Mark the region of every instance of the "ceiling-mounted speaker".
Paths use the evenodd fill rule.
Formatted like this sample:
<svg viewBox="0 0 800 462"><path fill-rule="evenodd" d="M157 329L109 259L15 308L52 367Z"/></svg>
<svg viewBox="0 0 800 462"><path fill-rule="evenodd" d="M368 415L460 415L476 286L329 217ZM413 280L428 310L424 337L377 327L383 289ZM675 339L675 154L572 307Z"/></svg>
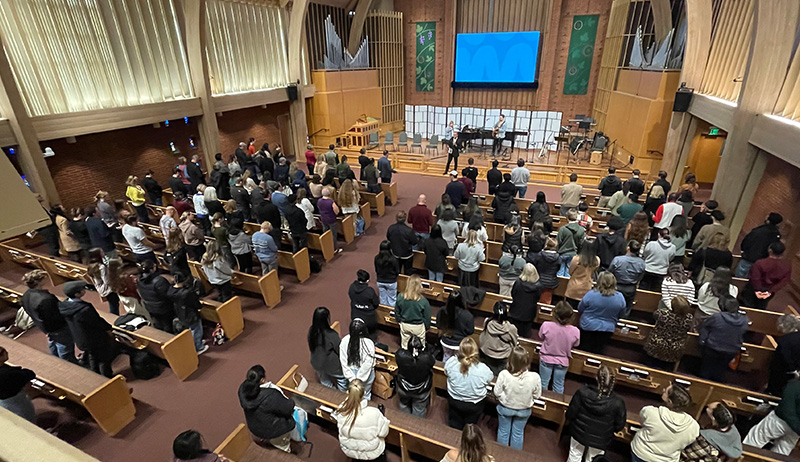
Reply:
<svg viewBox="0 0 800 462"><path fill-rule="evenodd" d="M286 87L287 96L290 102L291 101L296 101L298 98L298 92L297 85L295 84L290 84L290 85Z"/></svg>

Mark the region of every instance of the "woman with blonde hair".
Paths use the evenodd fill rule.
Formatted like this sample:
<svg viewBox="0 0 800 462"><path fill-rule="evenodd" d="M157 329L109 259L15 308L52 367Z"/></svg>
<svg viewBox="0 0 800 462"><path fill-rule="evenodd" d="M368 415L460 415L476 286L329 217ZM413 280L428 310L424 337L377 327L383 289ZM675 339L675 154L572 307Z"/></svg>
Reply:
<svg viewBox="0 0 800 462"><path fill-rule="evenodd" d="M652 188L644 203L642 212L643 211L649 218L655 215L659 207L666 202L665 192L662 186L655 184ZM649 225L653 225L653 221L649 221Z"/></svg>
<svg viewBox="0 0 800 462"><path fill-rule="evenodd" d="M97 207L100 213L100 217L104 222L108 224L117 222L116 209L108 201L109 192L100 190L94 196Z"/></svg>
<svg viewBox="0 0 800 462"><path fill-rule="evenodd" d="M469 230L466 240L458 245L455 250L454 255L458 262L459 273L458 282L460 286L467 286L478 287L478 274L480 267L480 263L484 261L486 257L484 252L484 248L479 243L477 237L477 232L474 230Z"/></svg>
<svg viewBox="0 0 800 462"><path fill-rule="evenodd" d="M585 351L598 354L602 354L616 327L617 322L626 309L626 303L622 294L616 290L616 279L612 273L605 271L598 276L596 287L585 295L578 305L578 310L581 314L579 325L581 332L581 348Z"/></svg>
<svg viewBox="0 0 800 462"><path fill-rule="evenodd" d="M363 461L386 461L384 438L388 435L390 422L378 408L368 406L368 401L364 399L365 385L361 380L356 379L351 381L348 387L346 398L332 415L338 426L340 446L345 455L354 460Z"/></svg>
<svg viewBox="0 0 800 462"><path fill-rule="evenodd" d="M145 191L139 183L138 177L134 175L129 175L126 181L127 188L126 189L126 195L131 202L133 207L137 212L139 223L149 223L149 218L147 209L145 205Z"/></svg>
<svg viewBox="0 0 800 462"><path fill-rule="evenodd" d="M525 426L531 414L531 409L535 400L541 396L542 386L540 376L535 372L530 371L531 360L528 351L523 347L518 345L512 349L507 368L501 371L494 386L494 394L498 400L497 410L498 416L498 443L522 451Z"/></svg>
<svg viewBox="0 0 800 462"><path fill-rule="evenodd" d="M466 337L461 341L457 355L449 358L443 367L447 378L448 406L448 425L459 430L463 429L465 425L477 423L482 413L488 385L494 377L489 367L480 362L478 344L470 337Z"/></svg>
<svg viewBox="0 0 800 462"><path fill-rule="evenodd" d="M340 190L338 192L337 203L343 215L351 215L353 218L353 225L356 226L356 219L360 209L360 195L353 181L348 179L342 182Z"/></svg>
<svg viewBox="0 0 800 462"><path fill-rule="evenodd" d="M232 220L237 218L243 220L241 221L246 221L243 213L237 209L235 199L229 199L223 204L223 208L226 221L231 222Z"/></svg>
<svg viewBox="0 0 800 462"><path fill-rule="evenodd" d="M426 331L430 328L431 320L431 308L429 302L422 294L421 278L417 275L412 275L407 279L405 288L402 293L398 294L395 306L395 317L400 326L401 340L401 345L403 349L407 348L408 342L411 336L418 336L425 346Z"/></svg>
<svg viewBox="0 0 800 462"><path fill-rule="evenodd" d="M625 231L625 237L626 241L636 240L643 246L646 244L651 233L647 215L641 211L636 213L632 219L628 224Z"/></svg>
<svg viewBox="0 0 800 462"><path fill-rule="evenodd" d="M232 289L231 282L233 270L222 250L219 244L215 239L208 243L207 249L201 260L202 268L209 282L218 292L217 297L218 301L223 303L232 298Z"/></svg>
<svg viewBox="0 0 800 462"><path fill-rule="evenodd" d="M514 283L511 290L512 302L508 316L512 324L517 327L518 335L524 337L530 337L534 318L536 317L537 308L542 292L539 275L535 266L527 262L520 276Z"/></svg>
<svg viewBox="0 0 800 462"><path fill-rule="evenodd" d="M464 428L462 432L459 448L448 451L440 462L494 462L495 460L491 455L487 454L486 444L480 428L473 424L467 424Z"/></svg>

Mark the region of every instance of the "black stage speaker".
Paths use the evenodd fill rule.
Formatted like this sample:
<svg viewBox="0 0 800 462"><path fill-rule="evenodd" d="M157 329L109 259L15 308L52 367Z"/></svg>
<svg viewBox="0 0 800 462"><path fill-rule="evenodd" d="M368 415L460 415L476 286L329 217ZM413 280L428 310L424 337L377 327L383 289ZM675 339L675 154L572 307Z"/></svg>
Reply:
<svg viewBox="0 0 800 462"><path fill-rule="evenodd" d="M677 90L674 101L673 108L673 112L687 112L689 108L692 99L693 93L693 89L685 87L682 83L682 86Z"/></svg>
<svg viewBox="0 0 800 462"><path fill-rule="evenodd" d="M292 84L286 87L287 96L290 102L291 101L296 101L298 98L298 91L297 86L296 84Z"/></svg>
<svg viewBox="0 0 800 462"><path fill-rule="evenodd" d="M609 140L604 134L603 132L597 132L594 137L593 141L592 150L595 151L603 151L607 145Z"/></svg>

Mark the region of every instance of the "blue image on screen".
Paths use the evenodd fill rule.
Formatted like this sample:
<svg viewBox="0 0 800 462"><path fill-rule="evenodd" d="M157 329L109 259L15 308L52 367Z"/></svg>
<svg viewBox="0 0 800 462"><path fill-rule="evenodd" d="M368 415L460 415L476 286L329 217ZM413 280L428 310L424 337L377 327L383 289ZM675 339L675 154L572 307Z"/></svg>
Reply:
<svg viewBox="0 0 800 462"><path fill-rule="evenodd" d="M455 82L466 83L507 83L530 84L536 81L536 71L541 32L535 31L528 32L474 33L457 35L456 44Z"/></svg>

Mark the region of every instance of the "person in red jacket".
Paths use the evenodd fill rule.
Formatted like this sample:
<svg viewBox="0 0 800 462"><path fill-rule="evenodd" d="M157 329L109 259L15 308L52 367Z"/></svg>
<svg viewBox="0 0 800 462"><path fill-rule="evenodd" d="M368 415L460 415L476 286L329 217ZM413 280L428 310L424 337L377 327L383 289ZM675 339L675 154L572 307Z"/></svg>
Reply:
<svg viewBox="0 0 800 462"><path fill-rule="evenodd" d="M768 257L756 261L751 268L749 281L740 295L740 300L743 306L765 310L776 292L788 284L791 278L791 263L783 258L786 247L781 241L771 243L768 249Z"/></svg>
<svg viewBox="0 0 800 462"><path fill-rule="evenodd" d="M407 221L411 225L414 232L419 239L419 240L426 239L430 236L430 230L434 223L432 211L426 206L427 199L425 194L421 194L418 199L417 205L409 209Z"/></svg>

